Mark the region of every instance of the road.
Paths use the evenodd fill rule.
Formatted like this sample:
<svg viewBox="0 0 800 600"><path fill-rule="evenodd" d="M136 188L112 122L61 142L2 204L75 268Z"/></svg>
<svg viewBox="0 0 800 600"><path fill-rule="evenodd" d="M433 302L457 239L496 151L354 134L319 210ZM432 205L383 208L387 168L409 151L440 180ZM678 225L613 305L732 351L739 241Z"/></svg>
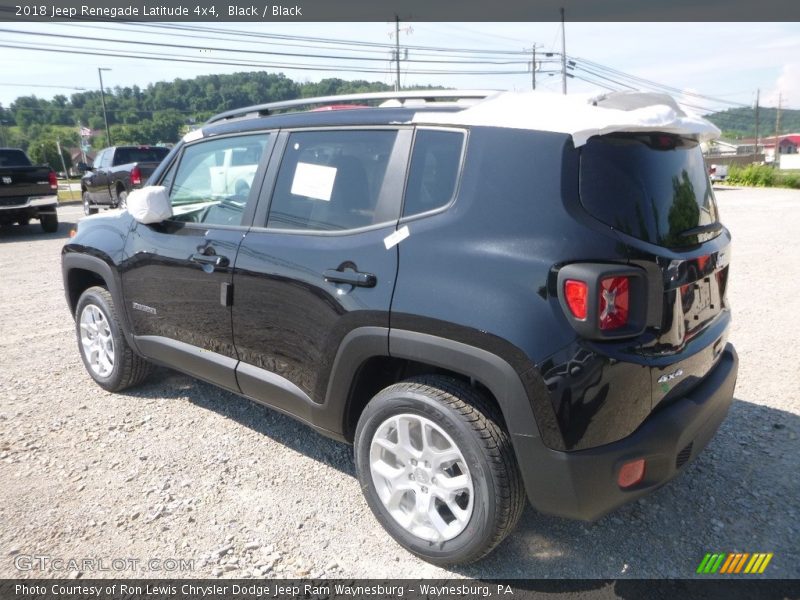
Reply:
<svg viewBox="0 0 800 600"><path fill-rule="evenodd" d="M691 577L705 552L775 552L765 577L800 578L800 492L800 395L797 384L800 330L800 252L795 233L800 231L800 192L787 190L717 190L721 213L734 238L729 296L735 312L731 337L741 356L739 381L730 415L708 448L683 474L650 496L591 524L567 521L526 510L518 530L482 563L452 570L436 568L409 555L385 534L366 506L355 478L350 447L324 438L284 416L164 368L139 389L117 395L104 392L84 372L62 290L58 252L81 212L79 205L60 208L62 226L58 234L43 234L37 224L0 230L0 318L3 326L0 338L0 476L4 489L0 512L0 576L80 576L283 577L542 577L635 578ZM60 559L139 560L122 571L98 572L90 565L19 571L20 558L36 554ZM163 570L167 558L182 561L177 572Z"/></svg>

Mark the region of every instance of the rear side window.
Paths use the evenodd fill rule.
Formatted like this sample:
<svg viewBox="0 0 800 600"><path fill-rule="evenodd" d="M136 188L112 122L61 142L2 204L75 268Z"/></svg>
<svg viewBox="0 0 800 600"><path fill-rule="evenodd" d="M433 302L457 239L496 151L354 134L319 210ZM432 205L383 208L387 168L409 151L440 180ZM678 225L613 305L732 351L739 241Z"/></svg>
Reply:
<svg viewBox="0 0 800 600"><path fill-rule="evenodd" d="M136 162L161 162L167 155L170 149L163 147L141 147L139 148L118 148L115 153L114 160L114 165L121 165Z"/></svg>
<svg viewBox="0 0 800 600"><path fill-rule="evenodd" d="M409 216L437 209L449 203L455 192L458 180L465 136L461 132L419 129L415 137L404 203L403 216Z"/></svg>
<svg viewBox="0 0 800 600"><path fill-rule="evenodd" d="M699 226L715 224L718 219L716 205L699 144L693 140L665 134L615 134L590 138L581 152L580 175L580 196L584 208L597 219L627 234L649 242L668 247L688 246L708 238L710 234L686 235L687 231Z"/></svg>
<svg viewBox="0 0 800 600"><path fill-rule="evenodd" d="M386 217L379 208L387 167L397 136L397 131L377 130L345 131L328 131L296 132L291 134L281 163L271 204L267 227L278 229L293 229L317 231L337 231L360 228L385 221ZM394 219L400 210L397 206Z"/></svg>
<svg viewBox="0 0 800 600"><path fill-rule="evenodd" d="M8 167L31 166L31 164L26 155L21 150L11 149L0 149L0 167Z"/></svg>

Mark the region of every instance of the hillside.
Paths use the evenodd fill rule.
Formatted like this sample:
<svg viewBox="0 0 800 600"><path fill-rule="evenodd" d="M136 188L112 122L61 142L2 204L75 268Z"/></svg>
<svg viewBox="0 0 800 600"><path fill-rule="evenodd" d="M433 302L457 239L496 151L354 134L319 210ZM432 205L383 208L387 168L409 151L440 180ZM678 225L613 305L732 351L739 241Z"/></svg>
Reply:
<svg viewBox="0 0 800 600"><path fill-rule="evenodd" d="M184 132L218 112L255 104L303 97L389 90L389 86L380 82L350 81L334 78L313 82L298 83L283 75L260 72L244 72L227 75L211 75L152 84L145 87L117 87L106 90L105 96L110 133L114 144L151 144L176 142ZM30 95L17 98L9 107L0 106L0 144L22 148L45 156L45 160L61 168L55 148L57 138L63 147L77 147L80 142L78 125L89 127L94 134L88 140L93 151L106 146L101 95L98 90L67 95L58 95L49 100Z"/></svg>
<svg viewBox="0 0 800 600"><path fill-rule="evenodd" d="M705 116L722 130L724 138L732 139L751 138L755 136L755 112L753 108L736 108L707 115ZM775 134L777 108L760 107L760 136L770 136ZM782 109L781 116L780 133L791 133L800 132L800 110Z"/></svg>

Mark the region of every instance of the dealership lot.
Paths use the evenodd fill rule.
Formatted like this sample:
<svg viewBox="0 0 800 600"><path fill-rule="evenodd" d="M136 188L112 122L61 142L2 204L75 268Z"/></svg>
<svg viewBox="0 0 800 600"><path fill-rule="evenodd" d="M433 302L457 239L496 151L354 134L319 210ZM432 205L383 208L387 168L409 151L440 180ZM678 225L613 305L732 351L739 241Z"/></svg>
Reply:
<svg viewBox="0 0 800 600"><path fill-rule="evenodd" d="M526 512L516 533L483 562L450 572L421 562L397 546L374 520L358 490L350 447L324 438L284 416L176 372L160 369L140 388L114 396L97 387L83 370L61 284L59 252L71 226L83 215L78 205L60 207L60 233L44 235L38 225L0 229L0 479L5 487L0 512L0 577L80 576L385 577L690 577L706 552L774 552L766 577L800 577L800 482L800 392L795 384L800 356L800 254L795 237L800 228L800 191L763 189L717 189L721 214L734 236L729 297L735 311L731 339L740 354L739 380L732 412L707 450L678 478L655 493L590 525Z"/></svg>

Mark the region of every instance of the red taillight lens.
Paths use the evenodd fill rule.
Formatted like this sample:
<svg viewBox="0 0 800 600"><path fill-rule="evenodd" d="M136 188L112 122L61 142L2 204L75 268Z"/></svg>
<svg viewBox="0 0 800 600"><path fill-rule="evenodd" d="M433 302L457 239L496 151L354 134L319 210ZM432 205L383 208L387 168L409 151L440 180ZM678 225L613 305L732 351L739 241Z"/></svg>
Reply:
<svg viewBox="0 0 800 600"><path fill-rule="evenodd" d="M51 189L53 190L57 190L58 188L58 183L56 174L54 171L50 171L49 176L49 184Z"/></svg>
<svg viewBox="0 0 800 600"><path fill-rule="evenodd" d="M599 329L604 330L614 330L626 325L629 317L629 277L608 277L601 280L599 299Z"/></svg>
<svg viewBox="0 0 800 600"><path fill-rule="evenodd" d="M141 176L141 172L138 166L134 166L131 171L130 177L132 185L137 186L142 184Z"/></svg>
<svg viewBox="0 0 800 600"><path fill-rule="evenodd" d="M566 280L564 284L564 295L568 306L572 314L576 319L585 320L587 315L588 305L588 286L586 282L575 280Z"/></svg>
<svg viewBox="0 0 800 600"><path fill-rule="evenodd" d="M621 468L618 475L618 483L619 487L625 489L633 486L641 482L644 478L646 471L646 463L645 459L638 459L636 460L625 463Z"/></svg>

